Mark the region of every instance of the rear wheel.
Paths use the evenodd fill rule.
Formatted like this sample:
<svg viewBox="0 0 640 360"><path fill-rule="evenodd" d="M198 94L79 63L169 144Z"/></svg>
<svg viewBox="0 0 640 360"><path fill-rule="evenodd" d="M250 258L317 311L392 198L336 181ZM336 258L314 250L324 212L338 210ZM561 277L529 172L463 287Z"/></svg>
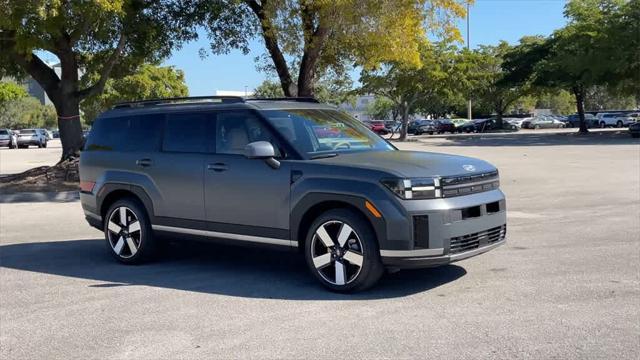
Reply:
<svg viewBox="0 0 640 360"><path fill-rule="evenodd" d="M623 127L623 122L621 121L617 121L616 126L616 127L621 128Z"/></svg>
<svg viewBox="0 0 640 360"><path fill-rule="evenodd" d="M334 209L326 212L316 219L310 228L305 243L305 257L309 268L312 273L323 285L331 290L339 292L348 292L364 290L374 285L380 278L384 271L380 257L376 237L370 226L362 216L356 212L346 209Z"/></svg>
<svg viewBox="0 0 640 360"><path fill-rule="evenodd" d="M145 209L139 201L131 198L123 198L112 204L107 212L106 221L104 225L104 229L106 244L110 252L118 261L128 264L137 264L150 260L156 252L156 247L149 219Z"/></svg>
<svg viewBox="0 0 640 360"><path fill-rule="evenodd" d="M48 142L49 141L45 140L43 146L45 148L47 148L47 144Z"/></svg>
<svg viewBox="0 0 640 360"><path fill-rule="evenodd" d="M604 122L600 122L600 128L605 128L606 127L606 123Z"/></svg>

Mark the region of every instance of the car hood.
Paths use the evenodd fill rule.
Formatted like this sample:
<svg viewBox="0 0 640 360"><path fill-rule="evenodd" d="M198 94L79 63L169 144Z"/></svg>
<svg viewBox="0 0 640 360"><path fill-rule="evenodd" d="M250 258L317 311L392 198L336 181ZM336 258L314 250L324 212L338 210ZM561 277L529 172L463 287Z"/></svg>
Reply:
<svg viewBox="0 0 640 360"><path fill-rule="evenodd" d="M430 152L406 151L370 151L368 152L342 153L336 157L313 160L326 164L363 168L387 172L400 176L410 178L438 176L447 176L495 171L497 169L487 162L474 158Z"/></svg>

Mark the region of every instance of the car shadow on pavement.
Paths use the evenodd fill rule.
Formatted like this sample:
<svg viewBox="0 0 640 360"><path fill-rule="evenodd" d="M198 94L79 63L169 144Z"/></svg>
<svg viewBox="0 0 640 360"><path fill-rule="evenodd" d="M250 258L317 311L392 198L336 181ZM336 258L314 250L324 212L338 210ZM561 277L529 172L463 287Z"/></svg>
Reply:
<svg viewBox="0 0 640 360"><path fill-rule="evenodd" d="M96 281L88 287L99 289L122 286L147 286L251 298L299 300L362 300L401 297L429 290L456 280L466 274L465 268L453 265L417 270L405 270L392 274L386 274L378 285L365 292L349 295L333 293L324 289L310 274L302 257L294 253L196 242L172 244L156 262L136 266L120 264L108 254L102 239L11 244L0 246L0 267Z"/></svg>

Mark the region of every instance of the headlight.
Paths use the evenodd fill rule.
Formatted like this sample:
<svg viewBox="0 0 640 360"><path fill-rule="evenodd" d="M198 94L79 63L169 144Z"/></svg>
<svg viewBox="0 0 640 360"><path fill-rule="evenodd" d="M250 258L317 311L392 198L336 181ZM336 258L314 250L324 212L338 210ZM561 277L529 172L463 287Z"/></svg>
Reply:
<svg viewBox="0 0 640 360"><path fill-rule="evenodd" d="M399 178L385 179L381 180L381 183L399 197L406 200L413 199L426 199L447 198L494 190L499 188L499 175L497 170L489 172L465 175L430 178L423 178L403 179Z"/></svg>
<svg viewBox="0 0 640 360"><path fill-rule="evenodd" d="M383 179L381 182L390 190L402 199L433 199L441 197L441 191L439 187L439 178L419 178L417 179Z"/></svg>

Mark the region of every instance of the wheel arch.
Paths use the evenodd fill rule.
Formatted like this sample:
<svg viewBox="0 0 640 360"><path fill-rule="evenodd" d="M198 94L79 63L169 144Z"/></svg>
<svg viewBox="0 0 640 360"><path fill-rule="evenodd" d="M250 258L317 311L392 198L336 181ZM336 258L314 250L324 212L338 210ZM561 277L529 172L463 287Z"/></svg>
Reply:
<svg viewBox="0 0 640 360"><path fill-rule="evenodd" d="M314 220L321 214L332 209L349 209L362 216L365 221L370 225L376 236L379 245L386 237L386 227L383 220L374 216L366 209L365 204L366 199L361 197L346 195L341 195L325 193L311 193L304 198L293 208L291 219L291 240L298 242L298 250L303 251L307 233Z"/></svg>
<svg viewBox="0 0 640 360"><path fill-rule="evenodd" d="M153 205L150 198L146 193L145 190L138 186L125 184L104 184L98 195L98 209L103 220L106 218L106 213L110 206L116 201L123 198L128 197L135 199L141 202L146 210L150 220L153 222L154 213L153 210Z"/></svg>

